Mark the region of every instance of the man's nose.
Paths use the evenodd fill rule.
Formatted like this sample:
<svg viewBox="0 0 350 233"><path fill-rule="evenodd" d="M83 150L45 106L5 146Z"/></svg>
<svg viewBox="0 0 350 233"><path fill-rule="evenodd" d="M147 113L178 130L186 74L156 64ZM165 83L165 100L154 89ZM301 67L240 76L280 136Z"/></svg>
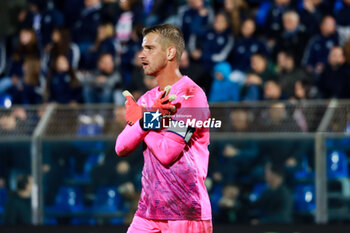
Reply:
<svg viewBox="0 0 350 233"><path fill-rule="evenodd" d="M145 58L145 55L143 50L139 53L138 58L140 59Z"/></svg>

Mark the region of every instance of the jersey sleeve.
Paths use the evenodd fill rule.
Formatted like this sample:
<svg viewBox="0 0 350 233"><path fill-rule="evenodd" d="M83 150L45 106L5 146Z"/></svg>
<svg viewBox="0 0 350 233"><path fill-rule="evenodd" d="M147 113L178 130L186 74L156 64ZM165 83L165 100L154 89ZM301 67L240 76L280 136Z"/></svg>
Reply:
<svg viewBox="0 0 350 233"><path fill-rule="evenodd" d="M118 136L116 141L115 150L118 156L125 156L129 155L132 151L136 149L141 142L143 141L145 136L147 135L148 131L145 131L141 128L139 120L133 126L126 125L124 129ZM137 102L138 105L140 105L142 96L141 96Z"/></svg>

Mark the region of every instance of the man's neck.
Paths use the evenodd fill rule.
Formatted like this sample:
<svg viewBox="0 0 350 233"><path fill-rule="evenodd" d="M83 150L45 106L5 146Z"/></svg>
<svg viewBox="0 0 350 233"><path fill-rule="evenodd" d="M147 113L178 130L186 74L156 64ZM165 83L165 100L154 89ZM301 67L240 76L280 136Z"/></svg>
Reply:
<svg viewBox="0 0 350 233"><path fill-rule="evenodd" d="M180 73L179 68L174 68L176 69L171 69L171 71L168 70L170 69L165 69L160 73L156 76L156 80L160 88L160 90L164 90L164 88L168 85L172 85L178 81L182 78L182 74Z"/></svg>

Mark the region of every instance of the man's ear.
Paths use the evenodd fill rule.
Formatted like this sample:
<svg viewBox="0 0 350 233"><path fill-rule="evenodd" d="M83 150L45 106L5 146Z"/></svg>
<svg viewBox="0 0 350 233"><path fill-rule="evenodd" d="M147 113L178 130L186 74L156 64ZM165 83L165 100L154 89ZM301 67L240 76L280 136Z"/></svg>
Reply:
<svg viewBox="0 0 350 233"><path fill-rule="evenodd" d="M170 46L168 49L167 57L169 61L170 60L176 59L176 48L174 46Z"/></svg>

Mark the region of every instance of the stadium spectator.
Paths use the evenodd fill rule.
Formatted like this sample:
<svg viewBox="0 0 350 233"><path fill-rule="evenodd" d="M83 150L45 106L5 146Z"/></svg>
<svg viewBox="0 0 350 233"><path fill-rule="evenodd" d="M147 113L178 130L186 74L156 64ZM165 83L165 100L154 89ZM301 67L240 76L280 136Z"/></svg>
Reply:
<svg viewBox="0 0 350 233"><path fill-rule="evenodd" d="M126 0L124 1L119 1L119 5L121 12L119 16L118 20L116 24L116 38L119 42L124 43L128 42L131 39L133 27L136 24L142 24L144 17L142 10L142 8L138 3L138 1L134 0Z"/></svg>
<svg viewBox="0 0 350 233"><path fill-rule="evenodd" d="M318 86L320 91L323 98L345 98L349 96L349 90L347 84L350 77L350 68L345 62L344 52L342 48L338 46L334 46L331 50L328 57L328 64L324 70L321 74L318 82Z"/></svg>
<svg viewBox="0 0 350 233"><path fill-rule="evenodd" d="M69 63L72 68L77 69L79 64L80 58L80 53L79 49L77 45L71 41L71 37L70 32L68 28L59 27L54 29L51 36L51 41L45 48L45 52L43 58L43 62L45 66L43 70L46 71L50 69L54 69L56 65L56 61L58 56L63 55L69 60Z"/></svg>
<svg viewBox="0 0 350 233"><path fill-rule="evenodd" d="M207 93L209 94L209 92L211 85L212 81L212 77L210 75L210 70L206 67L196 62L192 62L189 56L189 54L187 50L185 50L182 55L180 62L180 72L188 76Z"/></svg>
<svg viewBox="0 0 350 233"><path fill-rule="evenodd" d="M265 167L265 180L268 188L253 205L262 213L258 221L260 223L268 224L279 223L292 223L293 197L290 191L284 183L284 168L273 164L267 164Z"/></svg>
<svg viewBox="0 0 350 233"><path fill-rule="evenodd" d="M135 23L132 27L131 35L129 40L121 44L121 48L119 45L118 51L117 51L120 56L120 71L122 75L124 83L125 88L131 86L132 78L132 74L135 67L134 65L135 63L135 57L138 52L141 48L141 46L142 40L141 42L142 34L142 25L140 24Z"/></svg>
<svg viewBox="0 0 350 233"><path fill-rule="evenodd" d="M229 18L229 24L231 28L232 33L236 36L238 36L241 31L242 25L242 21L249 15L249 11L248 4L243 0L224 0L224 9L227 14Z"/></svg>
<svg viewBox="0 0 350 233"><path fill-rule="evenodd" d="M56 66L52 68L49 73L47 79L45 94L45 100L51 102L56 102L61 104L76 103L81 102L81 90L79 81L78 81L76 73L70 65L67 57L63 55L59 55L54 61Z"/></svg>
<svg viewBox="0 0 350 233"><path fill-rule="evenodd" d="M300 128L296 123L295 121L289 113L285 104L276 102L278 103L271 104L266 112L263 112L261 117L257 119L261 121L260 123L261 129L265 131L282 132L300 132ZM281 158L284 156L280 156Z"/></svg>
<svg viewBox="0 0 350 233"><path fill-rule="evenodd" d="M337 30L339 34L340 38L340 45L343 46L346 41L350 38L350 16L349 18L350 10L350 0L343 0L343 5L341 9L336 13L335 17L337 24Z"/></svg>
<svg viewBox="0 0 350 233"><path fill-rule="evenodd" d="M324 13L325 13L322 8L323 5L322 2L326 2L328 1L318 0L302 0L302 5L299 9L298 12L300 16L300 21L302 25L306 28L307 28L307 33L311 36L312 36L319 33L319 28L318 26L321 22Z"/></svg>
<svg viewBox="0 0 350 233"><path fill-rule="evenodd" d="M37 38L34 30L29 28L24 28L20 30L19 35L19 42L14 51L10 59L9 70L8 75L13 79L23 76L23 64L25 59L29 57L40 58L40 52Z"/></svg>
<svg viewBox="0 0 350 233"><path fill-rule="evenodd" d="M264 32L265 31L264 35L269 39L269 47L272 47L276 41L279 37L283 30L282 19L282 15L286 12L292 8L292 1L290 0L274 0L273 4L269 10L266 17L265 28Z"/></svg>
<svg viewBox="0 0 350 233"><path fill-rule="evenodd" d="M240 96L239 95L239 89L237 84L233 82L229 79L229 76L232 70L230 64L226 62L220 62L214 66L213 71L214 80L211 86L209 97L208 101L212 103L217 102L239 101Z"/></svg>
<svg viewBox="0 0 350 233"><path fill-rule="evenodd" d="M51 0L46 3L47 7L42 11L40 23L40 44L43 49L51 40L51 36L54 29L58 27L63 27L65 22L64 21L64 17L62 13L56 8L55 9L55 4L53 0Z"/></svg>
<svg viewBox="0 0 350 233"><path fill-rule="evenodd" d="M180 7L178 12L179 24L181 28L184 35L185 44L188 45L191 34L193 34L198 37L200 36L204 36L206 31L211 27L214 21L214 13L213 9L209 6L205 5L204 0L187 0L187 5Z"/></svg>
<svg viewBox="0 0 350 233"><path fill-rule="evenodd" d="M8 48L12 48L13 40L16 33L18 33L19 27L19 19L21 15L24 15L26 5L26 1L0 1L0 20L1 24L0 31L0 38L7 40L8 44L9 44Z"/></svg>
<svg viewBox="0 0 350 233"><path fill-rule="evenodd" d="M315 99L319 97L319 94L316 88L310 80L311 79L300 79L302 80L298 80L295 82L294 91L294 95L291 97L298 100Z"/></svg>
<svg viewBox="0 0 350 233"><path fill-rule="evenodd" d="M248 130L252 127L251 124L253 115L246 111L242 109L236 109L232 110L229 116L230 129L229 130L233 132L241 133L248 132Z"/></svg>
<svg viewBox="0 0 350 233"><path fill-rule="evenodd" d="M251 56L251 69L246 77L245 82L241 90L241 94L242 100L247 101L261 100L263 97L263 87L264 83L268 80L276 80L277 78L275 68L273 64L267 60L267 56L258 53Z"/></svg>
<svg viewBox="0 0 350 233"><path fill-rule="evenodd" d="M263 83L268 80L275 80L277 79L276 68L274 64L268 60L268 57L263 54L256 53L251 56L251 60L250 64L251 68L250 73L252 73L258 75L261 79L262 83Z"/></svg>
<svg viewBox="0 0 350 233"><path fill-rule="evenodd" d="M101 4L100 0L84 0L84 8L80 14L80 16L74 24L71 30L74 42L78 44L82 57L87 53L89 47L93 44L96 38L97 34L98 25L100 24L101 20Z"/></svg>
<svg viewBox="0 0 350 233"><path fill-rule="evenodd" d="M176 24L178 20L177 19L177 13L178 9L179 1L175 0L158 0L156 1L143 1L143 5L144 11L146 14L145 26L149 26L157 24L166 23L172 23Z"/></svg>
<svg viewBox="0 0 350 233"><path fill-rule="evenodd" d="M234 69L238 69L242 71L248 71L250 67L251 56L257 53L267 55L267 49L264 43L257 39L254 34L256 30L256 26L254 20L248 18L242 22L241 33L241 37L235 40L234 46L230 54L229 59L230 63Z"/></svg>
<svg viewBox="0 0 350 233"><path fill-rule="evenodd" d="M263 95L263 87L262 78L259 76L253 73L248 73L250 74L247 74L245 82L241 89L241 93L240 93L242 102L243 101L254 101L261 100Z"/></svg>
<svg viewBox="0 0 350 233"><path fill-rule="evenodd" d="M17 178L17 188L15 192L10 194L7 200L5 205L4 216L4 225L11 225L15 226L22 225L30 225L32 220L31 217L31 200L32 180L30 176L26 175L19 175Z"/></svg>
<svg viewBox="0 0 350 233"><path fill-rule="evenodd" d="M44 87L44 82L45 84L44 78L41 74L41 64L39 59L33 58L26 58L26 59L23 65L24 76L23 77L22 84L17 85L17 93L13 95L18 95L21 104L38 104L42 103L42 98ZM16 99L14 96L14 103L16 103Z"/></svg>
<svg viewBox="0 0 350 233"><path fill-rule="evenodd" d="M265 82L264 89L264 100L280 100L287 99L282 91L282 88L279 81L273 80L269 80Z"/></svg>
<svg viewBox="0 0 350 233"><path fill-rule="evenodd" d="M282 92L286 95L286 98L293 97L295 84L297 80L308 79L311 81L312 78L308 76L306 72L295 64L295 58L293 53L289 51L280 51L277 56L278 74L278 79L280 84L282 88Z"/></svg>
<svg viewBox="0 0 350 233"><path fill-rule="evenodd" d="M219 209L219 210L218 214L214 216L214 220L215 219L217 223L224 224L233 223L237 222L237 218L239 218L238 214L241 207L241 204L239 200L240 190L238 186L233 184L228 184L223 188L222 193L223 194L221 198L218 203Z"/></svg>
<svg viewBox="0 0 350 233"><path fill-rule="evenodd" d="M25 58L19 73L18 72L18 76L14 75L10 78L5 77L2 81L0 85L8 82L8 86L5 90L5 92L11 95L12 101L15 104L38 104L42 102L42 99L44 78L41 77L41 66L40 61L37 57L29 56Z"/></svg>
<svg viewBox="0 0 350 233"><path fill-rule="evenodd" d="M120 7L119 6L119 2L116 0L102 0L102 6L101 10L102 18L101 22L110 23L114 25L115 26L116 24L121 11Z"/></svg>
<svg viewBox="0 0 350 233"><path fill-rule="evenodd" d="M336 31L336 24L335 19L331 16L325 16L322 21L320 25L320 34L312 37L309 42L306 48L303 56L302 65L306 67L307 71L319 75L322 71L327 63L328 54L332 47L339 45L339 37Z"/></svg>
<svg viewBox="0 0 350 233"><path fill-rule="evenodd" d="M27 1L27 5L26 7L18 19L21 26L21 28L31 28L36 32L38 39L38 41L40 41L41 33L41 23L42 13L46 7L46 1L42 0L29 0Z"/></svg>
<svg viewBox="0 0 350 233"><path fill-rule="evenodd" d="M55 3L56 3L55 6L63 13L65 20L65 27L71 27L78 21L81 16L81 12L84 10L85 4L83 0L63 0L58 1L56 0Z"/></svg>
<svg viewBox="0 0 350 233"><path fill-rule="evenodd" d="M97 61L100 55L103 54L111 54L115 60L116 54L116 50L114 37L115 35L113 25L110 23L103 23L98 26L97 35L95 42L88 50L85 57L83 59L82 64L83 62L82 68L89 70L92 70L96 68Z"/></svg>
<svg viewBox="0 0 350 233"><path fill-rule="evenodd" d="M346 64L350 66L350 39L348 40L347 41L344 46L344 52L345 60Z"/></svg>
<svg viewBox="0 0 350 233"><path fill-rule="evenodd" d="M219 181L224 184L228 184L232 182L240 181L242 177L250 177L250 172L253 169L255 160L258 155L258 147L255 141L246 141L236 140L228 143L227 141L213 143L211 150L212 154L218 155L215 160L211 166L213 171L213 177L215 181ZM250 123L252 122L252 115L246 111L242 109L235 109L230 112L228 121L230 126L224 129L231 132L242 133L247 132L252 127Z"/></svg>
<svg viewBox="0 0 350 233"><path fill-rule="evenodd" d="M201 64L211 69L216 63L225 61L234 45L234 39L231 34L229 27L227 16L223 13L219 13L215 16L215 20L212 28L206 31L204 35L198 36L195 34L191 34L190 38L189 47L191 54L192 58L201 62Z"/></svg>
<svg viewBox="0 0 350 233"><path fill-rule="evenodd" d="M135 187L133 183L135 174L135 170L131 167L130 162L126 159L122 160L117 163L115 159L102 153L99 157L97 164L91 169L90 174L91 179L90 192L96 193L98 187L107 186L115 186L122 190L125 185L131 185L134 191Z"/></svg>
<svg viewBox="0 0 350 233"><path fill-rule="evenodd" d="M279 51L284 50L295 51L295 55L296 65L300 65L301 60L307 43L308 43L308 36L304 28L300 24L299 15L294 11L288 11L283 14L283 31L279 35L274 50L274 57L276 57Z"/></svg>
<svg viewBox="0 0 350 233"><path fill-rule="evenodd" d="M82 81L83 83L83 95L85 103L113 103L113 96L116 86L118 91L122 84L122 80L120 74L116 69L113 57L111 54L101 54L98 60L98 68L93 74L89 74L84 77Z"/></svg>

